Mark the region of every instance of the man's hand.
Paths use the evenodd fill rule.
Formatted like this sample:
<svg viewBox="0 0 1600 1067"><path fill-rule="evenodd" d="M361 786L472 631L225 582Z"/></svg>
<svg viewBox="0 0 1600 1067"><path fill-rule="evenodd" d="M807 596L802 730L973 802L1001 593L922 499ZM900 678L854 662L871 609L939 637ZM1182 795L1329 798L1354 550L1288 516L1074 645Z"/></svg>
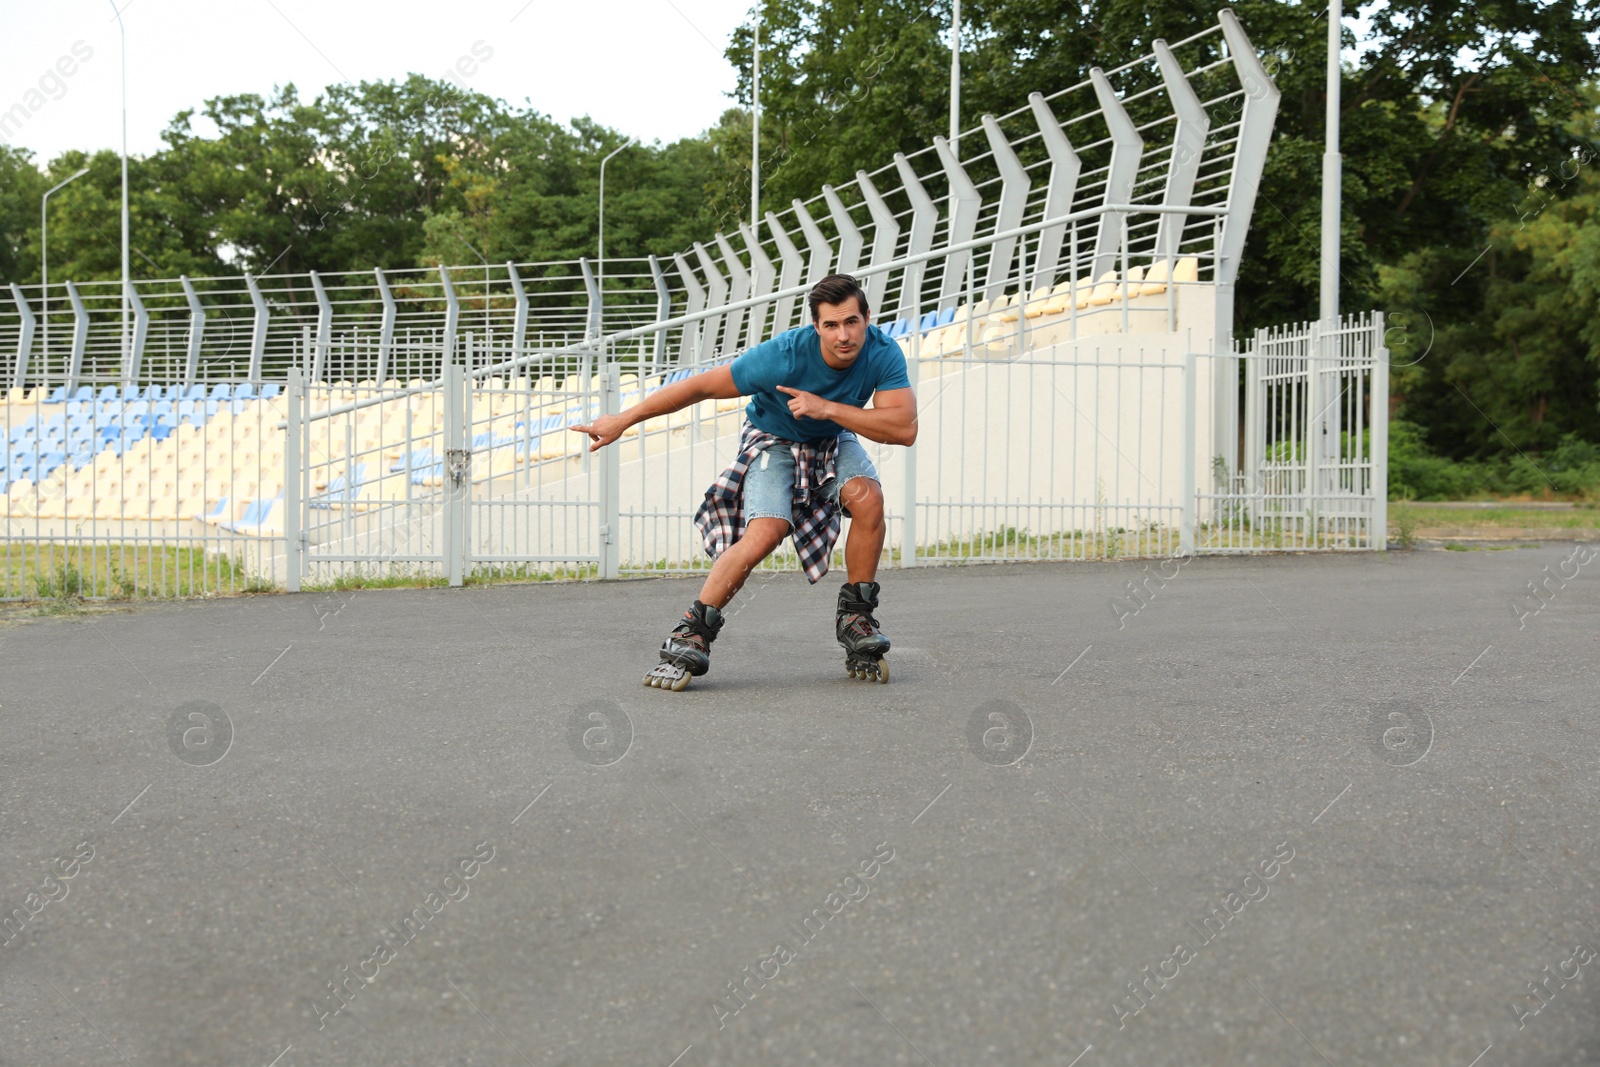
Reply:
<svg viewBox="0 0 1600 1067"><path fill-rule="evenodd" d="M776 386L777 390L790 396L787 407L795 418L807 417L820 420L829 420L835 407L834 403L823 399L811 393L784 386Z"/></svg>
<svg viewBox="0 0 1600 1067"><path fill-rule="evenodd" d="M618 440L631 423L622 414L602 415L592 423L584 425L575 425L569 428L572 431L586 434L592 441L589 451L593 452Z"/></svg>

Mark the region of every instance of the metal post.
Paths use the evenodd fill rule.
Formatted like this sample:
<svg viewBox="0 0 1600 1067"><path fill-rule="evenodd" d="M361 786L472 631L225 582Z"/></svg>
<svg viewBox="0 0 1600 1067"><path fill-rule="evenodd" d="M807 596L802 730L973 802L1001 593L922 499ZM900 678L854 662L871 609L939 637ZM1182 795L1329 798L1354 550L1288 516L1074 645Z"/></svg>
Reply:
<svg viewBox="0 0 1600 1067"><path fill-rule="evenodd" d="M584 339L588 341L601 337L603 326L599 282L586 257L580 257L579 263L581 273L588 299L588 306Z"/></svg>
<svg viewBox="0 0 1600 1067"><path fill-rule="evenodd" d="M894 260L894 251L901 231L895 216L864 170L858 170L856 174L858 186L867 205L870 216L874 224L874 239L868 261L873 264L884 264ZM888 272L879 272L868 277L863 287L870 304L886 322L885 296L890 278Z"/></svg>
<svg viewBox="0 0 1600 1067"><path fill-rule="evenodd" d="M599 532L600 578L615 579L620 576L620 446L603 450L600 468L600 497ZM620 409L620 370L616 364L608 360L601 375L601 412L607 415L616 414Z"/></svg>
<svg viewBox="0 0 1600 1067"><path fill-rule="evenodd" d="M315 347L311 362L310 381L325 381L327 372L326 365L331 340L332 306L317 271L310 271L310 277L318 308Z"/></svg>
<svg viewBox="0 0 1600 1067"><path fill-rule="evenodd" d="M1387 500L1388 418L1390 353L1385 344L1384 314L1379 312L1373 316L1368 343L1371 347L1371 383L1369 391L1369 412L1372 513L1371 539L1375 548L1387 549Z"/></svg>
<svg viewBox="0 0 1600 1067"><path fill-rule="evenodd" d="M753 229L759 226L760 213L759 145L760 141L760 10L758 5L754 19L753 56L752 118L751 219L750 225Z"/></svg>
<svg viewBox="0 0 1600 1067"><path fill-rule="evenodd" d="M907 568L916 566L917 543L916 444L904 448L904 462L902 480L901 567ZM918 383L920 366L921 330L914 330L912 334L912 358L907 361L907 371L910 385L914 392ZM921 305L919 300L914 306L916 316L920 319Z"/></svg>
<svg viewBox="0 0 1600 1067"><path fill-rule="evenodd" d="M16 359L12 384L16 388L24 385L28 368L29 356L35 325L35 319L19 284L11 283L10 287L20 318Z"/></svg>
<svg viewBox="0 0 1600 1067"><path fill-rule="evenodd" d="M1184 424L1182 490L1183 496L1180 524L1180 552L1188 557L1194 555L1196 540L1196 512L1197 410L1197 358L1191 347L1185 356L1183 385L1184 389Z"/></svg>
<svg viewBox="0 0 1600 1067"><path fill-rule="evenodd" d="M270 317L270 309L262 294L255 278L247 272L244 276L254 310L254 319L252 329L247 376L252 383L261 382L264 351ZM195 384L191 381L185 384Z"/></svg>
<svg viewBox="0 0 1600 1067"><path fill-rule="evenodd" d="M1325 151L1323 156L1320 252L1320 284L1319 317L1326 324L1332 324L1339 314L1339 280L1342 161L1339 150L1341 91L1339 56L1341 41L1341 15L1340 0L1328 0Z"/></svg>
<svg viewBox="0 0 1600 1067"><path fill-rule="evenodd" d="M466 403L465 372L461 365L451 361L443 369L445 416L444 439L445 451L446 501L443 535L448 585L459 588L464 582L468 550L466 513L470 506L470 454L466 452L469 415L464 409Z"/></svg>
<svg viewBox="0 0 1600 1067"><path fill-rule="evenodd" d="M439 268L441 284L447 304L445 331L442 341L441 368L456 364L455 352L460 310L458 299L446 268L440 263Z"/></svg>
<svg viewBox="0 0 1600 1067"><path fill-rule="evenodd" d="M392 293L388 285L382 268L375 268L375 280L384 306L380 323L379 346L375 371L375 380L381 387L387 376L390 365L394 331L397 314L397 306Z"/></svg>
<svg viewBox="0 0 1600 1067"><path fill-rule="evenodd" d="M120 10L114 0L110 0L119 25L121 56L122 139L121 168L121 280L122 284L121 327L121 353L126 366L129 344L130 280L128 175L126 85L126 38Z"/></svg>
<svg viewBox="0 0 1600 1067"><path fill-rule="evenodd" d="M290 366L287 377L287 421L282 478L284 501L284 526L287 591L300 592L306 548L303 517L301 509L301 487L304 474L301 468L301 449L303 426L304 377L300 367Z"/></svg>
<svg viewBox="0 0 1600 1067"><path fill-rule="evenodd" d="M522 282L513 262L508 261L506 265L515 303L512 349L511 358L520 359L526 344L527 324L529 308L527 297Z"/></svg>
<svg viewBox="0 0 1600 1067"><path fill-rule="evenodd" d="M89 316L74 282L68 281L66 285L69 300L74 312L74 327L73 340L65 382L65 389L68 396L77 388L82 369L89 326Z"/></svg>
<svg viewBox="0 0 1600 1067"><path fill-rule="evenodd" d="M1306 379L1304 415L1301 420L1301 430L1303 435L1302 450L1305 478L1303 507L1309 510L1316 508L1315 502L1321 491L1322 452L1323 448L1321 430L1323 424L1321 358L1328 344L1328 335L1335 332L1320 322L1310 325L1308 339L1301 353ZM1308 536L1315 530L1308 527Z"/></svg>
<svg viewBox="0 0 1600 1067"><path fill-rule="evenodd" d="M197 376L199 359L202 346L206 315L204 309L188 276L180 276L180 281L184 291L190 312L190 330L183 379L185 383L192 383Z"/></svg>
<svg viewBox="0 0 1600 1067"><path fill-rule="evenodd" d="M143 351L148 337L149 323L149 314L131 283L125 288L134 314L134 325L131 348L125 350L127 354L124 362L122 380L125 385L134 384L141 373Z"/></svg>
<svg viewBox="0 0 1600 1067"><path fill-rule="evenodd" d="M667 320L671 314L671 295L665 275L658 258L651 254L648 258L657 295L657 304L656 317L658 322ZM655 334L652 344L651 373L659 372L664 362L666 346L666 330L662 329ZM641 367L640 376L642 382L644 375Z"/></svg>
<svg viewBox="0 0 1600 1067"><path fill-rule="evenodd" d="M1082 162L1041 93L1030 93L1029 102L1051 162L1051 168L1044 209L1044 218L1051 219L1069 214ZM1065 230L1063 226L1040 230L1035 261L1035 288L1053 283ZM1079 266L1074 255L1070 268L1068 280L1076 282Z"/></svg>
<svg viewBox="0 0 1600 1067"><path fill-rule="evenodd" d="M953 152L959 157L960 111L960 35L961 15L960 0L954 0L952 18L951 75L951 95L949 133L949 143Z"/></svg>

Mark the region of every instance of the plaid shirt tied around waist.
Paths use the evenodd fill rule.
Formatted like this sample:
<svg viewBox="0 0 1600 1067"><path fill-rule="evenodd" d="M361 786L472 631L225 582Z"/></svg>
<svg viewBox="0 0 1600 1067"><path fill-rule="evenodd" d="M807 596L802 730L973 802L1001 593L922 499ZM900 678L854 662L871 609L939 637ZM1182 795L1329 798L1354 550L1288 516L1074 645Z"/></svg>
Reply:
<svg viewBox="0 0 1600 1067"><path fill-rule="evenodd" d="M749 467L766 448L776 445L788 445L794 458L796 470L791 519L793 541L803 569L809 581L814 584L827 574L833 549L841 529L840 507L823 497L821 488L836 477L837 436L814 443L788 441L759 430L746 420L742 428L738 454L730 467L713 482L694 518L708 556L715 560L745 533L743 482Z"/></svg>

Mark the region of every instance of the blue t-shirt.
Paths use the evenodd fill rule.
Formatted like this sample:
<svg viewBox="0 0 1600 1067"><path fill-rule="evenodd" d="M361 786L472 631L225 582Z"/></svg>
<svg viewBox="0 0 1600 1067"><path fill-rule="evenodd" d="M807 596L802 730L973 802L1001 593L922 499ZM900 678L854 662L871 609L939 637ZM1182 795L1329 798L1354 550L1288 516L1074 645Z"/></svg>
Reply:
<svg viewBox="0 0 1600 1067"><path fill-rule="evenodd" d="M845 428L830 420L796 419L787 407L791 397L775 388L780 385L811 393L834 402L865 408L876 391L910 388L903 350L875 326L869 326L859 353L850 368L836 370L827 365L821 353L820 337L813 326L806 325L784 332L744 352L731 363L733 381L742 394L753 397L745 409L748 419L757 428L785 440L809 442L839 435Z"/></svg>

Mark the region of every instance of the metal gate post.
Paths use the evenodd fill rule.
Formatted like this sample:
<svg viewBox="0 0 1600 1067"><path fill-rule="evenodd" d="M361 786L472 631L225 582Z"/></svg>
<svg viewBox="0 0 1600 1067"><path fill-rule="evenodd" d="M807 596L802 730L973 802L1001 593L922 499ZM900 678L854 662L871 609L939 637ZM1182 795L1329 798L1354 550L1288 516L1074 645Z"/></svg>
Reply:
<svg viewBox="0 0 1600 1067"><path fill-rule="evenodd" d="M902 475L903 486L900 567L915 567L917 551L916 472L917 448L914 443L904 449L904 463ZM920 367L921 331L914 328L912 335L912 356L906 361L909 383L914 392L918 384ZM914 318L914 327L920 327L920 318ZM920 312L920 301L913 305Z"/></svg>
<svg viewBox="0 0 1600 1067"><path fill-rule="evenodd" d="M1371 376L1371 383L1368 391L1370 446L1369 452L1370 476L1368 491L1372 499L1372 513L1369 547L1387 550L1387 491L1389 380L1390 354L1386 345L1385 316L1381 311L1373 315L1368 336L1364 339Z"/></svg>
<svg viewBox="0 0 1600 1067"><path fill-rule="evenodd" d="M1182 490L1183 495L1180 531L1180 552L1187 557L1195 553L1197 502L1196 498L1197 428L1197 356L1191 349L1185 355L1183 384L1184 394L1184 424Z"/></svg>
<svg viewBox="0 0 1600 1067"><path fill-rule="evenodd" d="M1302 449L1306 483L1303 504L1306 522L1306 547L1316 547L1322 496L1323 439L1320 431L1324 424L1322 406L1323 402L1322 369L1325 344L1326 323L1312 323L1305 349L1306 397L1305 415L1302 424L1304 438Z"/></svg>
<svg viewBox="0 0 1600 1067"><path fill-rule="evenodd" d="M465 374L462 366L452 361L443 368L445 419L444 435L445 453L445 485L444 552L449 587L461 587L464 582L469 543L467 525L467 513L470 507L470 459L465 434L468 418L464 409L466 402Z"/></svg>
<svg viewBox="0 0 1600 1067"><path fill-rule="evenodd" d="M599 494L600 504L598 538L599 542L600 574L601 579L617 579L620 575L620 469L621 449L620 443L602 451ZM601 414L610 415L619 413L621 392L620 369L617 364L609 361L604 364L601 376Z"/></svg>
<svg viewBox="0 0 1600 1067"><path fill-rule="evenodd" d="M304 381L301 369L292 365L288 372L286 392L287 402L283 476L285 557L286 561L286 589L292 593L300 591L303 576L305 527L302 511L301 486L305 473L302 469L301 448L304 431Z"/></svg>

